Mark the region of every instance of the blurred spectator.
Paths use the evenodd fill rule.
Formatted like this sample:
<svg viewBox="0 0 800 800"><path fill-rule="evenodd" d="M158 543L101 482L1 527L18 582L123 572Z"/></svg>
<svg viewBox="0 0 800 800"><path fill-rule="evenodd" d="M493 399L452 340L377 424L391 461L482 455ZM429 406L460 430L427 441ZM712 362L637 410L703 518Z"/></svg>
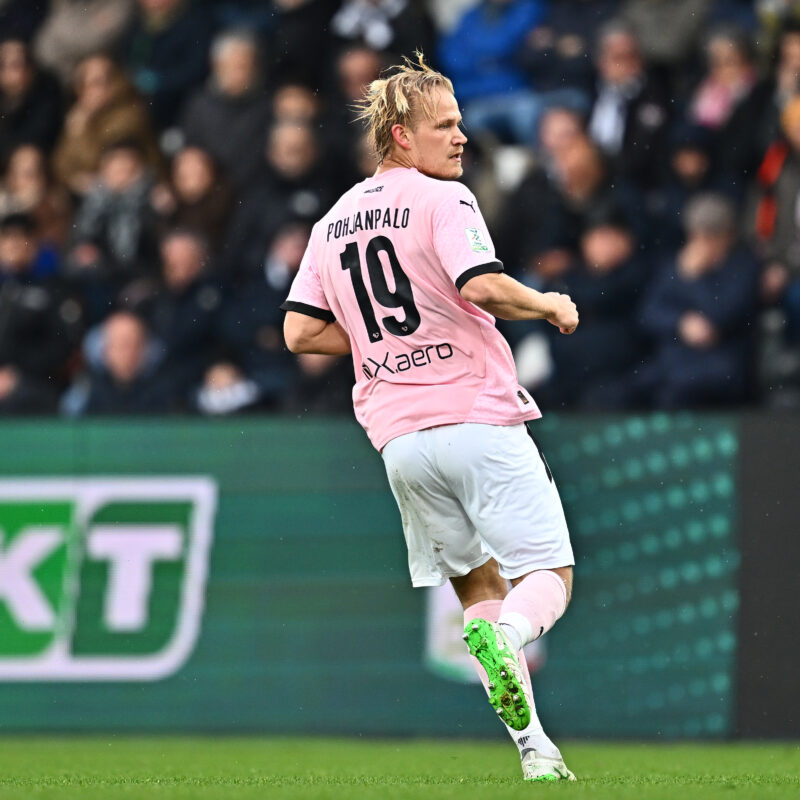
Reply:
<svg viewBox="0 0 800 800"><path fill-rule="evenodd" d="M578 142L584 139L586 133L584 120L580 114L574 110L567 108L554 107L546 111L542 119L539 141L539 154L545 168L550 172L555 169L555 165L562 156Z"/></svg>
<svg viewBox="0 0 800 800"><path fill-rule="evenodd" d="M32 143L49 151L55 140L61 124L62 100L57 81L50 75L36 68L27 43L16 39L0 40L0 163L4 163L12 151L21 144Z"/></svg>
<svg viewBox="0 0 800 800"><path fill-rule="evenodd" d="M545 19L529 33L521 57L523 65L540 92L551 92L570 87L588 95L593 91L594 75L592 56L596 32L615 15L619 4L619 0L560 0L549 5Z"/></svg>
<svg viewBox="0 0 800 800"><path fill-rule="evenodd" d="M213 42L211 50L212 72L208 86L197 91L191 98L183 114L180 124L188 143L196 145L208 151L225 169L230 180L237 187L243 187L251 180L262 160L260 150L269 117L270 106L261 82L259 50L256 39L252 33L245 31L228 31L218 36Z"/></svg>
<svg viewBox="0 0 800 800"><path fill-rule="evenodd" d="M359 179L360 174L358 162L363 154L362 147L363 126L355 117L352 103L343 105L337 109L338 125L334 124L332 116L324 114L325 109L319 95L304 85L290 83L277 88L272 99L272 118L275 124L283 122L311 126L320 130L320 138L324 141L327 160L336 163L337 180L341 180L343 186L350 186ZM370 176L376 170L373 166Z"/></svg>
<svg viewBox="0 0 800 800"><path fill-rule="evenodd" d="M528 85L525 74L517 62L529 32L543 21L545 8L540 0L482 0L476 7L467 11L453 30L440 38L439 57L443 70L453 82L456 95L463 107L464 124L468 133L491 132L502 139L520 143L535 143L542 99Z"/></svg>
<svg viewBox="0 0 800 800"><path fill-rule="evenodd" d="M257 385L260 404L268 407L276 407L287 388L293 369L293 359L285 348L282 331L283 313L279 309L298 270L310 236L310 224L291 219L278 230L263 262L263 270L256 274L227 300L221 319L221 337L228 355L243 368L244 372Z"/></svg>
<svg viewBox="0 0 800 800"><path fill-rule="evenodd" d="M537 388L537 396L546 406L573 407L596 410L610 408L619 402L619 390L627 376L645 354L644 341L638 333L635 312L649 276L648 265L641 258L627 220L619 209L601 204L592 209L580 239L580 257L572 262L562 277L546 286L548 290L568 293L580 308L581 323L572 336L550 335L550 349L555 368L553 378L547 385Z"/></svg>
<svg viewBox="0 0 800 800"><path fill-rule="evenodd" d="M770 99L766 107L763 120L753 121L758 125L759 137L759 150L764 151L780 134L781 128L780 121L781 115L787 103L800 93L800 20L790 22L780 33L771 74L767 82L770 92Z"/></svg>
<svg viewBox="0 0 800 800"><path fill-rule="evenodd" d="M538 239L541 250L566 248L574 252L587 217L595 205L602 202L621 207L640 242L645 239L646 225L640 200L636 193L613 175L598 149L587 139L582 137L575 140L571 146L554 153L554 175L541 199L542 209ZM549 277L544 261L539 260L543 277Z"/></svg>
<svg viewBox="0 0 800 800"><path fill-rule="evenodd" d="M643 188L649 188L654 183L662 156L663 139L668 119L669 100L664 89L645 69L645 64L634 32L628 24L620 21L608 22L598 35L597 52L598 83L590 115L589 132L611 163L614 172L636 182Z"/></svg>
<svg viewBox="0 0 800 800"><path fill-rule="evenodd" d="M338 5L327 0L272 0L266 4L253 0L257 4L266 6L269 10L271 21L265 48L267 72L276 83L283 83L290 80L299 80L318 90L325 86L329 68L331 46L330 21Z"/></svg>
<svg viewBox="0 0 800 800"><path fill-rule="evenodd" d="M422 3L415 0L345 0L330 22L333 35L349 42L360 42L378 51L390 51L393 55L411 56L416 49L426 53L433 51L434 32L431 18Z"/></svg>
<svg viewBox="0 0 800 800"><path fill-rule="evenodd" d="M306 414L317 415L348 415L352 413L352 388L354 381L352 361L349 357L342 357L312 354L302 354L297 357L297 370L285 396L283 406L283 411L301 416Z"/></svg>
<svg viewBox="0 0 800 800"><path fill-rule="evenodd" d="M35 218L25 212L13 212L0 219L0 227L5 233L8 252L13 255L8 257L15 263L14 272L38 280L48 279L58 274L60 253L52 244L38 238Z"/></svg>
<svg viewBox="0 0 800 800"><path fill-rule="evenodd" d="M699 126L684 123L675 126L670 134L666 155L666 174L658 191L649 195L649 210L653 217L654 245L657 252L671 252L680 248L684 241L684 227L682 223L682 213L688 202L697 194L711 192L722 192L738 199L738 191L729 182L717 175L713 167L712 135L710 131Z"/></svg>
<svg viewBox="0 0 800 800"><path fill-rule="evenodd" d="M74 223L74 245L70 254L70 266L77 272L83 271L109 279L117 286L151 268L154 252L155 219L150 206L150 196L153 185L153 177L146 166L143 154L136 142L122 141L108 147L102 157L99 182L88 192L77 211Z"/></svg>
<svg viewBox="0 0 800 800"><path fill-rule="evenodd" d="M63 338L60 360L50 371L0 363L0 412L45 410L72 371L83 321L102 323L120 304L142 316L127 327L129 343L140 340L142 357L134 380L114 378L104 358L105 327L95 327L84 340L91 377L67 396L84 409L90 386L121 410L187 408L213 415L260 409L348 412L352 369L347 359L293 358L284 347L278 306L303 254L310 227L353 182L374 173L377 162L352 106L383 68L417 48L441 53L443 70L453 78L470 140L464 155L464 182L477 194L507 272L538 288L569 291L580 303L583 323L574 337L547 337L538 325L529 380L537 388L548 363L557 371L542 392L542 403L583 408L678 407L753 400L759 380L768 404L800 406L800 215L800 2L781 0L447 0L0 0L0 248L9 267L0 267L0 311L25 288L10 320L47 294L54 334L40 314L45 346L31 332L31 353ZM763 265L760 294L741 288L755 280L753 257L727 232L728 201L707 202L710 191L745 205L746 230ZM649 342L629 328L639 290L647 294L642 322L658 352L650 362L638 350ZM74 70L75 103L65 116L61 88L48 69L65 81ZM759 361L750 370L750 320L758 313ZM156 123L172 162L166 174L153 129ZM14 341L0 312L0 353ZM116 47L129 73L98 52ZM534 328L518 325L508 332L513 343ZM432 41L429 14L440 20L439 43ZM696 217L686 240L686 209Z"/></svg>
<svg viewBox="0 0 800 800"><path fill-rule="evenodd" d="M751 252L737 244L734 205L721 195L706 194L695 197L684 211L688 239L684 247L665 263L647 293L641 311L641 325L653 337L654 355L631 383L628 400L635 404L664 409L736 405L747 401L752 379L751 361L758 275L757 264Z"/></svg>
<svg viewBox="0 0 800 800"><path fill-rule="evenodd" d="M452 30L461 18L464 12L471 7L475 6L478 0L428 0L428 7L438 31L445 32Z"/></svg>
<svg viewBox="0 0 800 800"><path fill-rule="evenodd" d="M794 0L755 0L754 6L759 25L756 35L756 40L764 61L768 65L771 57L775 53L781 33L787 27L791 27L800 22L800 5Z"/></svg>
<svg viewBox="0 0 800 800"><path fill-rule="evenodd" d="M537 153L538 159L506 200L498 223L495 237L497 250L502 255L506 269L514 276L521 279L528 261L544 244L539 242L540 231L535 219L531 220L531 209L536 208L541 199L549 190L548 183L556 180L557 162L569 149L586 140L586 134L581 116L575 110L555 107L543 112L540 128L540 141Z"/></svg>
<svg viewBox="0 0 800 800"><path fill-rule="evenodd" d="M182 228L203 231L214 253L219 249L229 216L232 202L231 192L226 182L221 176L211 156L204 150L198 147L188 146L177 153L173 159L169 183L160 185L153 190L151 201L156 212L159 216L162 229Z"/></svg>
<svg viewBox="0 0 800 800"><path fill-rule="evenodd" d="M321 112L321 105L319 96L308 87L302 84L294 83L287 83L276 89L272 97L271 112L272 119L281 122L291 122L311 125L317 120Z"/></svg>
<svg viewBox="0 0 800 800"><path fill-rule="evenodd" d="M786 25L781 31L778 46L778 60L775 66L775 84L777 99L776 104L781 110L787 101L800 92L800 19Z"/></svg>
<svg viewBox="0 0 800 800"><path fill-rule="evenodd" d="M332 150L340 154L345 153L350 154L362 131L362 127L357 120L354 103L363 97L366 88L372 81L377 79L385 65L379 53L367 47L357 46L346 49L337 56L334 67L336 83L329 105L324 125L326 142L330 144Z"/></svg>
<svg viewBox="0 0 800 800"><path fill-rule="evenodd" d="M341 51L336 60L337 89L341 99L348 103L352 103L362 98L369 83L378 78L385 62L377 51L365 46L354 46Z"/></svg>
<svg viewBox="0 0 800 800"><path fill-rule="evenodd" d="M270 131L266 152L266 167L259 182L245 195L232 223L225 254L226 273L231 276L252 275L259 271L263 264L268 247L280 225L290 218L298 218L314 222L334 203L343 187L335 171L338 167L324 157L313 131L309 126L283 122L275 125Z"/></svg>
<svg viewBox="0 0 800 800"><path fill-rule="evenodd" d="M147 164L154 169L159 165L160 158L145 110L132 87L115 63L108 56L96 55L82 60L76 70L74 84L76 99L66 117L60 140L55 151L53 161L56 177L78 195L84 195L95 182L102 155L108 146L121 140L135 141L145 154Z"/></svg>
<svg viewBox="0 0 800 800"><path fill-rule="evenodd" d="M690 103L688 117L690 121L708 128L715 132L714 147L719 168L733 176L739 177L753 173L758 159L759 128L757 121L761 120L769 100L769 87L757 79L752 44L747 34L735 28L718 28L707 39L706 53L708 62L707 73L696 89Z"/></svg>
<svg viewBox="0 0 800 800"><path fill-rule="evenodd" d="M119 311L110 315L99 330L99 352L95 359L89 358L89 370L77 380L61 400L62 411L70 416L89 415L115 415L164 413L175 409L175 403L170 391L170 385L160 368L161 353L141 318L127 311Z"/></svg>
<svg viewBox="0 0 800 800"><path fill-rule="evenodd" d="M700 45L714 0L626 0L620 15L632 25L648 64L672 76L672 89L680 89L684 82L683 70Z"/></svg>
<svg viewBox="0 0 800 800"><path fill-rule="evenodd" d="M0 413L41 413L55 410L57 389L66 376L67 362L77 344L82 322L81 308L48 273L40 263L33 218L19 214L7 217L0 222Z"/></svg>
<svg viewBox="0 0 800 800"><path fill-rule="evenodd" d="M598 149L583 132L576 134L565 127L567 139L550 152L549 170L533 175L521 185L509 203L518 204L523 211L515 215L516 231L507 230L506 237L515 235L520 238L519 251L529 271L526 279L538 288L542 283L558 278L569 265L577 252L581 233L592 210L597 204L609 204L621 209L639 242L646 243L649 232L642 199L633 187L613 175Z"/></svg>
<svg viewBox="0 0 800 800"><path fill-rule="evenodd" d="M158 128L165 128L174 122L182 101L188 91L201 84L208 71L208 53L212 32L212 20L206 5L190 0L137 0L137 12L123 39L123 60L137 89L147 98L154 121Z"/></svg>
<svg viewBox="0 0 800 800"><path fill-rule="evenodd" d="M258 386L241 371L235 364L226 361L214 364L207 370L201 386L197 391L194 401L196 409L204 414L215 416L227 415L251 409L256 406L260 394Z"/></svg>
<svg viewBox="0 0 800 800"><path fill-rule="evenodd" d="M126 289L126 299L148 324L151 333L165 350L161 367L170 386L170 394L184 404L188 399L190 390L199 383L205 371L215 356L217 320L222 302L221 289L210 274L209 254L207 244L201 234L185 229L175 229L164 237L160 245L161 275L149 293L139 291L135 285Z"/></svg>
<svg viewBox="0 0 800 800"><path fill-rule="evenodd" d="M78 62L93 54L112 50L131 20L135 0L50 0L48 14L35 39L34 49L37 61L55 72L64 86L69 85Z"/></svg>
<svg viewBox="0 0 800 800"><path fill-rule="evenodd" d="M34 145L25 144L19 146L11 153L0 189L0 218L13 213L26 213L32 217L36 226L36 237L45 243L61 248L66 244L70 228L72 212L69 196L63 188L52 181L45 156L41 149Z"/></svg>
<svg viewBox="0 0 800 800"><path fill-rule="evenodd" d="M800 342L800 220L798 216L798 198L800 194L800 97L796 97L786 105L782 115L782 127L784 136L769 148L757 174L757 182L751 193L748 212L749 227L754 239L758 253L766 263L762 277L762 296L766 303L782 307L788 324L788 340L793 343Z"/></svg>

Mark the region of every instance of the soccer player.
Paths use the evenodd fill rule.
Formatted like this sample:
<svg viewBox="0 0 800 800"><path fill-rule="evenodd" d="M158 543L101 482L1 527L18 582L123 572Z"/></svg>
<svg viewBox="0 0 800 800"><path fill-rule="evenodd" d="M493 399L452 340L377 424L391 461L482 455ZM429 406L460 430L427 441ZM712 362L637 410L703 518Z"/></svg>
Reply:
<svg viewBox="0 0 800 800"><path fill-rule="evenodd" d="M568 296L531 290L504 274L473 194L459 181L465 137L451 80L429 68L419 53L415 64L407 60L388 76L371 83L361 107L380 162L375 174L348 190L314 227L309 245L286 302L285 339L292 353L352 354L357 379L353 392L355 415L384 459L390 485L401 512L413 586L440 586L449 578L465 610L465 639L492 704L519 747L526 780L574 780L559 751L544 732L536 714L530 679L521 648L549 630L565 611L571 592L573 556L561 503L548 466L525 422L542 416L529 393L518 384L511 350L494 325L494 316L509 320L545 319L567 335L576 329L579 314Z"/></svg>

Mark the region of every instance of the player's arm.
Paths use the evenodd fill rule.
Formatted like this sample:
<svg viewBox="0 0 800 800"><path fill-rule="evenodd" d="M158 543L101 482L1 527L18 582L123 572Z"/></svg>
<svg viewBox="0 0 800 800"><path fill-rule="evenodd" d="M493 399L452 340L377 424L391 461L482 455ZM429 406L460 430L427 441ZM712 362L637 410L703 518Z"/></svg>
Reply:
<svg viewBox="0 0 800 800"><path fill-rule="evenodd" d="M507 320L545 319L557 327L563 334L572 334L579 322L577 308L568 295L553 292L541 293L522 284L504 273L488 272L469 279L460 289L463 299L473 303L496 317Z"/></svg>
<svg viewBox="0 0 800 800"><path fill-rule="evenodd" d="M344 355L352 353L349 336L337 321L331 322L294 311L287 311L284 323L284 336L288 348L293 354L308 353L331 355Z"/></svg>

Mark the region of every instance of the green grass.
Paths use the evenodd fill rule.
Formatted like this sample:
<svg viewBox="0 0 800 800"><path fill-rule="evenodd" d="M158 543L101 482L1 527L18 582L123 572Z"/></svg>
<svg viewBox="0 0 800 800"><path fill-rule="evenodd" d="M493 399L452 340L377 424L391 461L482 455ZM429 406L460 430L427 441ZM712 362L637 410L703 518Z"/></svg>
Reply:
<svg viewBox="0 0 800 800"><path fill-rule="evenodd" d="M668 745L565 743L562 748L568 764L580 780L575 784L526 784L520 780L516 751L512 744L447 741L381 741L314 739L224 738L139 738L110 736L87 738L0 738L0 800L47 798L91 800L123 798L260 798L348 799L439 798L503 800L541 795L598 800L720 798L800 798L800 744L717 745L694 744Z"/></svg>

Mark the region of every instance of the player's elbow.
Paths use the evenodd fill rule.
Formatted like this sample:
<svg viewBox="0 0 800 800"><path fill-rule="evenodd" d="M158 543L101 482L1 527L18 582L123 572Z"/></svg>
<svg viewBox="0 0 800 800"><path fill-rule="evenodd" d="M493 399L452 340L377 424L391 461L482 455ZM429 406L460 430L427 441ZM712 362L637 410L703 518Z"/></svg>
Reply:
<svg viewBox="0 0 800 800"><path fill-rule="evenodd" d="M310 352L310 346L308 337L302 335L301 333L297 332L288 333L284 329L284 339L288 350L294 354L300 354Z"/></svg>
<svg viewBox="0 0 800 800"><path fill-rule="evenodd" d="M299 354L304 352L303 344L300 338L290 336L284 333L284 337L287 349L294 354Z"/></svg>
<svg viewBox="0 0 800 800"><path fill-rule="evenodd" d="M288 312L284 322L284 339L287 349L294 354L306 353L308 348L310 339L308 327L301 315L292 312Z"/></svg>
<svg viewBox="0 0 800 800"><path fill-rule="evenodd" d="M489 273L487 274L479 275L472 278L464 284L460 291L461 295L465 300L474 304L482 308L495 305L500 298L501 294L499 285L502 275L498 273Z"/></svg>

